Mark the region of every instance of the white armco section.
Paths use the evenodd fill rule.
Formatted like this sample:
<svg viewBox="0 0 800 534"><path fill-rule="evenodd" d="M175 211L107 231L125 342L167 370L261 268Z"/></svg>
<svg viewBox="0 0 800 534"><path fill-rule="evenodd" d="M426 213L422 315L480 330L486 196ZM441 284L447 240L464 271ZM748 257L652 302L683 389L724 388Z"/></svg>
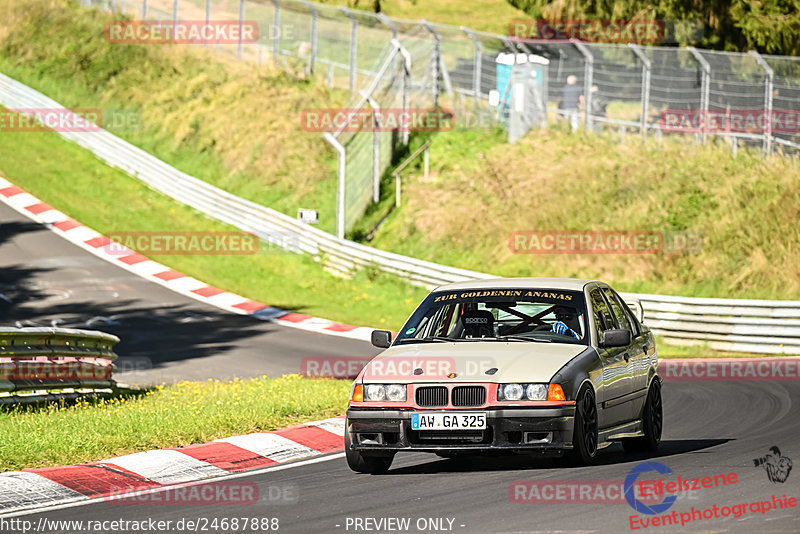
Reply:
<svg viewBox="0 0 800 534"><path fill-rule="evenodd" d="M430 287L458 281L493 278L493 275L460 269L395 254L337 238L279 212L238 197L180 171L108 132L101 130L93 132L60 132L61 136L82 146L110 165L119 168L156 190L209 216L275 243L290 243L293 249L324 257L328 269L347 275L354 269L369 265L396 275L412 283ZM675 297L641 294L622 294L625 299L639 301L644 311L645 322L656 333L683 343L706 343L713 348L735 351L800 354L800 326L791 322L800 318L800 301L733 300ZM0 73L0 104L10 108L64 108L60 104ZM363 331L349 331L336 334L365 339ZM672 316L656 316L655 312L671 312ZM752 319L770 319L763 324ZM228 305L227 298L222 296L223 306ZM740 325L749 325L742 331ZM295 322L292 326L303 327Z"/></svg>

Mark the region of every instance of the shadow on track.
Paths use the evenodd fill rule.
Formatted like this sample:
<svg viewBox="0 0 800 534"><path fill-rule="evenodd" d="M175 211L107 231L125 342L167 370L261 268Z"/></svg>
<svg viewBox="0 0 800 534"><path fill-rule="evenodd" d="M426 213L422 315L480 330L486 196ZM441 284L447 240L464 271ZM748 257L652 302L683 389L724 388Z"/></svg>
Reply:
<svg viewBox="0 0 800 534"><path fill-rule="evenodd" d="M466 456L446 459L430 454L431 461L413 466L392 469L385 475L407 475L493 471L515 471L551 469L580 469L580 467L562 467L554 459L538 458L526 455L476 456ZM733 439L687 439L683 440L664 440L656 453L646 453L628 454L623 451L621 445L615 444L601 450L593 467L598 466L633 463L681 454L698 452L733 441Z"/></svg>
<svg viewBox="0 0 800 534"><path fill-rule="evenodd" d="M82 288L70 295L61 283L58 290L46 283L47 273L56 268L28 268L21 265L11 265L0 270L0 326L13 327L54 327L98 330L117 335L121 340L115 350L120 357L116 364L124 366L125 358L134 358L139 366L144 360L155 369L167 363L221 354L234 348L239 340L271 332L276 328L260 320L204 307L200 309L190 304L160 304L143 299L108 298L114 288L104 288L101 282L91 288Z"/></svg>

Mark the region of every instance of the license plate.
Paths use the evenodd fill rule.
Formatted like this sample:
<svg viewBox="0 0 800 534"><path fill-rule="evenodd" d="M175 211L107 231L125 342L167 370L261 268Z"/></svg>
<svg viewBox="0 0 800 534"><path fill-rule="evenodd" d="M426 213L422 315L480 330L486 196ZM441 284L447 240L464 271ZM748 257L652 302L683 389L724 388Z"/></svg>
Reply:
<svg viewBox="0 0 800 534"><path fill-rule="evenodd" d="M439 412L437 413L412 413L411 426L412 430L462 430L466 429L475 430L479 430L486 429L486 414L477 412Z"/></svg>

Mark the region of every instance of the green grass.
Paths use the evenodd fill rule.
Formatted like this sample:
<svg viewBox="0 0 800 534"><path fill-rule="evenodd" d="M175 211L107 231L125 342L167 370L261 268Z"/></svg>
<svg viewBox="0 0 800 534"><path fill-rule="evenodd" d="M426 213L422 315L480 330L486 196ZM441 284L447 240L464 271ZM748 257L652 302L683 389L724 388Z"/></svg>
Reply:
<svg viewBox="0 0 800 534"><path fill-rule="evenodd" d="M321 83L302 78L302 74L239 61L228 55L189 45L131 45L109 44L103 37L104 24L111 16L94 9L86 9L66 0L0 0L0 71L40 91L69 108L100 109L110 114L121 109L141 117L140 128L130 128L125 125L106 125L109 130L186 173L244 197L295 217L299 208L318 209L321 229L335 231L336 156L319 133L302 131L300 117L302 109L341 106L350 98L347 92L328 89Z"/></svg>
<svg viewBox="0 0 800 534"><path fill-rule="evenodd" d="M3 133L0 145L0 173L27 191L86 225L104 234L132 231L230 231L235 229L211 219L148 188L139 181L105 165L88 151L63 139L55 133ZM247 255L173 255L151 256L154 260L213 285L271 305L351 324L365 324L398 330L427 292L421 288L411 286L391 276L368 270L358 271L350 281L325 272L310 256L284 253Z"/></svg>
<svg viewBox="0 0 800 534"><path fill-rule="evenodd" d="M8 409L0 418L0 433L4 437L0 446L0 471L83 463L155 448L177 447L228 437L233 435L267 431L305 422L341 415L347 407L350 382L341 380L305 379L293 374L277 378L264 377L246 380L194 382L182 382L167 386L160 386L139 394L79 401L74 404L50 404L38 407L22 406Z"/></svg>
<svg viewBox="0 0 800 534"><path fill-rule="evenodd" d="M411 20L425 19L434 22L456 26L466 26L472 29L508 36L509 24L512 20L527 20L531 18L523 11L514 7L504 0L378 0L318 0L324 4L345 5L362 10L375 11L376 3L380 5L380 11L388 16Z"/></svg>
<svg viewBox="0 0 800 534"><path fill-rule="evenodd" d="M431 177L423 179L420 171L404 173L403 204L381 227L370 245L419 258L473 270L507 276L557 276L602 279L622 291L706 297L800 299L800 232L796 223L800 215L800 166L796 160L775 157L764 160L758 152L741 151L734 160L727 145L711 143L705 147L681 139L646 140L630 135L620 144L616 134L600 135L572 134L555 124L546 130L534 131L514 145L507 144L502 133L453 131L438 134L431 148ZM508 242L513 231L637 230L701 234L702 249L691 253L665 254L513 254Z"/></svg>

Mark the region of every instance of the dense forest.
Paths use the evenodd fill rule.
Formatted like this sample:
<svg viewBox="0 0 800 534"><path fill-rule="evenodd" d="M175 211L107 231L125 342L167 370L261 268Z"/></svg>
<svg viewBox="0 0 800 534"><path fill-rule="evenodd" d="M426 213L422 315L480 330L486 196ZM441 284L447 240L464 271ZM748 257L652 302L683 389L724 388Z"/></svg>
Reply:
<svg viewBox="0 0 800 534"><path fill-rule="evenodd" d="M705 48L730 51L756 50L763 53L795 56L800 55L800 0L655 0L648 2L633 0L506 0L512 5L524 11L533 18L554 21L593 19L606 19L683 21L703 31L679 33L676 44L691 44Z"/></svg>

